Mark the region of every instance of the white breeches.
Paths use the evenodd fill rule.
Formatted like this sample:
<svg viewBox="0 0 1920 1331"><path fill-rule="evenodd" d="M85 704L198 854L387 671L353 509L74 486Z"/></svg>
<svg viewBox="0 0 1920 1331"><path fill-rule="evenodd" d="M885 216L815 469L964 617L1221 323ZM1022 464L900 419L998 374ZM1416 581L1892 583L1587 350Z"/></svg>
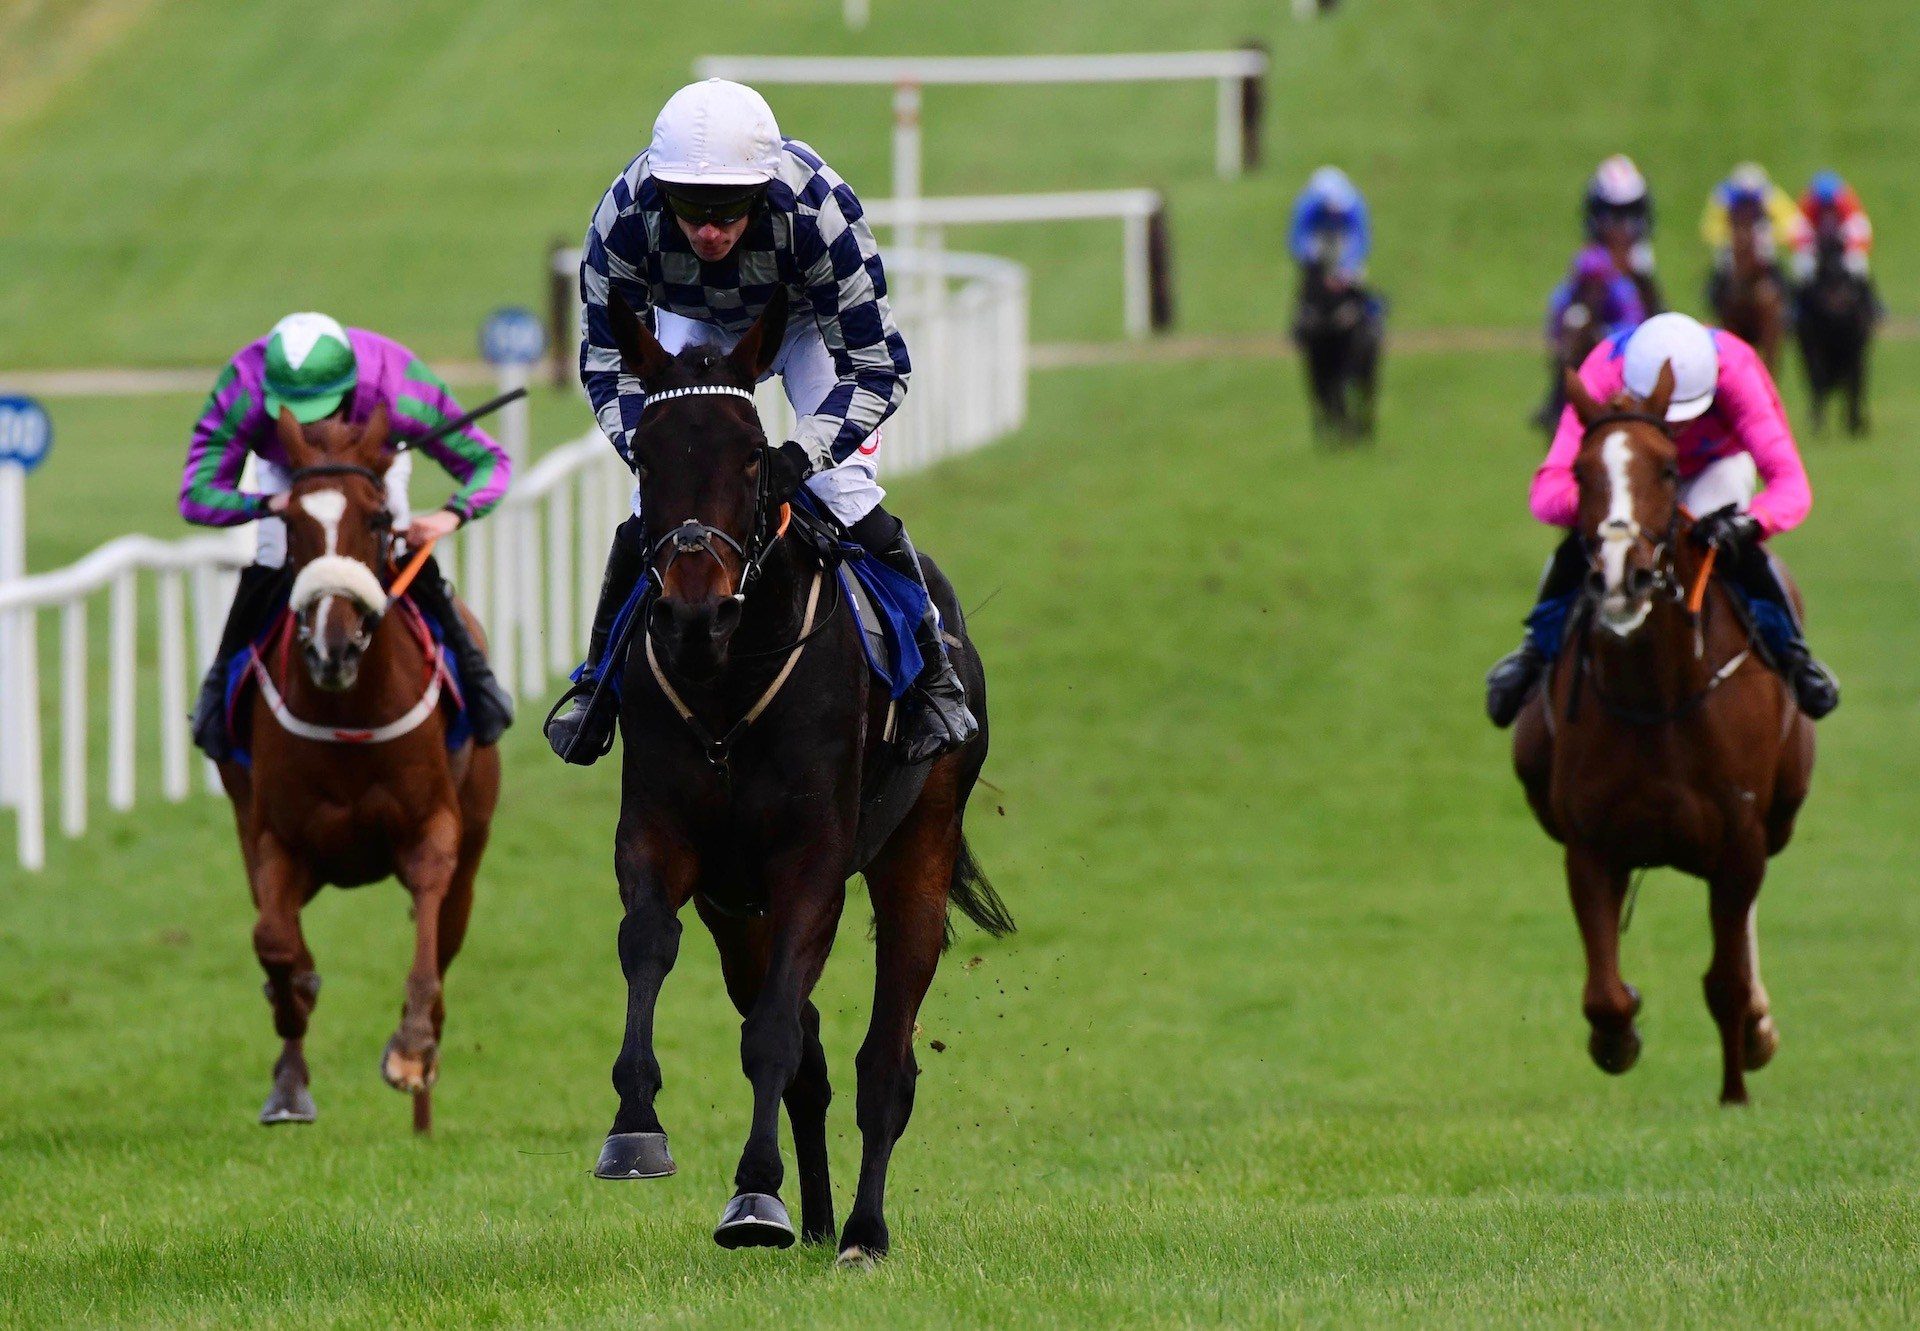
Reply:
<svg viewBox="0 0 1920 1331"><path fill-rule="evenodd" d="M825 346L816 323L809 318L790 322L768 377L779 375L786 395L797 417L804 417L815 410L839 380L830 353ZM842 526L852 526L882 502L886 491L877 482L877 464L882 432L876 431L859 450L840 463L814 474L805 487L824 504ZM739 337L719 328L657 309L654 313L656 337L667 352L677 353L692 345L711 345L724 352L733 350ZM630 506L637 517L642 509L637 485Z"/></svg>
<svg viewBox="0 0 1920 1331"><path fill-rule="evenodd" d="M1732 504L1742 512L1746 511L1758 489L1758 476L1755 462L1750 454L1742 452L1717 460L1681 486L1680 503L1697 519Z"/></svg>
<svg viewBox="0 0 1920 1331"><path fill-rule="evenodd" d="M411 518L409 487L413 458L411 451L401 451L395 457L386 474L387 501L395 532L404 532ZM257 522L256 564L268 567L283 567L287 557L285 521L278 517L265 517ZM253 459L254 475L249 490L270 495L284 493L291 488L290 474L277 464L258 457Z"/></svg>

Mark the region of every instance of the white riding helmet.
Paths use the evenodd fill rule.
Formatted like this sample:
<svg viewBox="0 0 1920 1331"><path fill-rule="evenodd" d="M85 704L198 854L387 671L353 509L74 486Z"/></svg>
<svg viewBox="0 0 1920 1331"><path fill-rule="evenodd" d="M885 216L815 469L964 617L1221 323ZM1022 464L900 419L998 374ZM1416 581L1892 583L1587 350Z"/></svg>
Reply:
<svg viewBox="0 0 1920 1331"><path fill-rule="evenodd" d="M1630 157L1623 154L1616 154L1605 159L1596 170L1591 183L1593 194L1602 202L1610 206L1622 207L1638 203L1646 197L1648 191L1645 178Z"/></svg>
<svg viewBox="0 0 1920 1331"><path fill-rule="evenodd" d="M1653 393L1663 366L1672 365L1675 390L1665 416L1671 424L1695 420L1712 405L1717 387L1719 365L1717 349L1711 331L1685 313L1669 312L1649 318L1631 333L1625 346L1623 376L1626 389L1643 400Z"/></svg>
<svg viewBox="0 0 1920 1331"><path fill-rule="evenodd" d="M1359 202L1359 192L1345 172L1337 166L1327 165L1314 170L1307 184L1307 190L1310 195L1320 199L1336 212L1351 212Z"/></svg>
<svg viewBox="0 0 1920 1331"><path fill-rule="evenodd" d="M683 87L668 100L655 122L647 166L652 177L671 183L694 185L755 185L768 183L778 171L782 138L771 108L756 90L735 82L714 78Z"/></svg>

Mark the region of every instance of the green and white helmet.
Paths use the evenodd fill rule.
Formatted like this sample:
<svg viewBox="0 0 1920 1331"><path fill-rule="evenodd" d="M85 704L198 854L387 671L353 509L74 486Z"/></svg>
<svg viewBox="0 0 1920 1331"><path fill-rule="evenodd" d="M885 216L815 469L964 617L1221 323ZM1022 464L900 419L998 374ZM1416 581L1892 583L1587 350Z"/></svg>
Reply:
<svg viewBox="0 0 1920 1331"><path fill-rule="evenodd" d="M277 417L284 406L304 425L332 414L356 384L357 366L354 351L343 327L333 318L313 311L286 315L269 333L265 357L265 407L269 417Z"/></svg>

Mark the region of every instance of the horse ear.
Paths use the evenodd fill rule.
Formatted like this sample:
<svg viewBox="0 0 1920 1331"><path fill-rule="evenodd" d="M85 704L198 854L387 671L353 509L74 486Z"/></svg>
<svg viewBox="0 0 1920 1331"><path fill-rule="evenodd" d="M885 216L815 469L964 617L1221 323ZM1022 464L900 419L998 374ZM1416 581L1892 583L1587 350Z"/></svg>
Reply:
<svg viewBox="0 0 1920 1331"><path fill-rule="evenodd" d="M276 422L277 436L293 470L299 470L315 465L318 460L318 453L306 437L304 430L288 408L282 406Z"/></svg>
<svg viewBox="0 0 1920 1331"><path fill-rule="evenodd" d="M647 384L655 380L671 362L672 358L617 291L609 291L607 310L612 333L627 372Z"/></svg>
<svg viewBox="0 0 1920 1331"><path fill-rule="evenodd" d="M388 448L390 437L390 418L387 406L383 401L377 405L371 417L356 439L355 447L360 454L364 465L383 475L392 464L395 455Z"/></svg>
<svg viewBox="0 0 1920 1331"><path fill-rule="evenodd" d="M1577 372L1569 366L1563 372L1564 387L1567 400L1583 426L1590 426L1604 414L1604 408L1593 396Z"/></svg>
<svg viewBox="0 0 1920 1331"><path fill-rule="evenodd" d="M1654 389L1644 404L1646 413L1664 421L1675 389L1675 377L1671 362L1664 362L1657 378Z"/></svg>
<svg viewBox="0 0 1920 1331"><path fill-rule="evenodd" d="M775 285L774 293L761 315L744 335L727 358L754 383L769 371L783 342L788 319L788 298L785 284Z"/></svg>

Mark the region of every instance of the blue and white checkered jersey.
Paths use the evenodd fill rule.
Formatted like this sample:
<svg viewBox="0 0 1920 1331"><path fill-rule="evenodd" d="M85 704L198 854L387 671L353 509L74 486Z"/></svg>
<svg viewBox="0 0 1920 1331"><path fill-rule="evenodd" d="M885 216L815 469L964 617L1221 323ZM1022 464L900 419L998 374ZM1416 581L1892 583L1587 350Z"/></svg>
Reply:
<svg viewBox="0 0 1920 1331"><path fill-rule="evenodd" d="M815 320L839 380L816 409L797 423L794 435L818 471L852 455L902 402L910 373L908 351L889 307L887 282L876 242L852 189L803 141L784 140L780 169L734 250L716 264L697 257L652 180L644 151L614 180L595 211L582 251L580 287L583 304L580 374L602 430L630 463L630 437L647 397L638 379L624 373L607 316L608 291L617 291L638 314L660 309L741 335L762 314L778 283L785 283L789 299L789 329L803 319Z"/></svg>

